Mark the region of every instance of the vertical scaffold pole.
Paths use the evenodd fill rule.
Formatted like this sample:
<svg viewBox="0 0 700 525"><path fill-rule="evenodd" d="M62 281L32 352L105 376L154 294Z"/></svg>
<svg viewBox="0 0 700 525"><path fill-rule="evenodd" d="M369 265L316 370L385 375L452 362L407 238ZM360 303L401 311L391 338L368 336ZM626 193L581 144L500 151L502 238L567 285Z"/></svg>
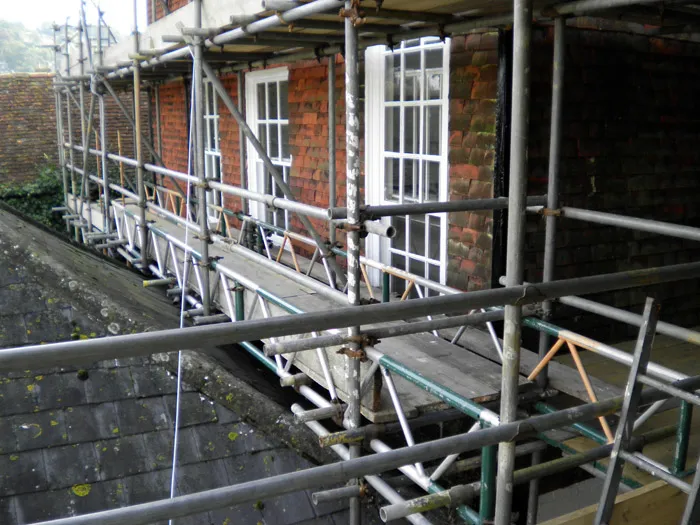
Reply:
<svg viewBox="0 0 700 525"><path fill-rule="evenodd" d="M195 123L193 123L195 131L195 174L198 178L200 183L197 188L198 210L198 217L200 229L201 250L203 270L201 273L202 277L202 287L201 294L203 313L204 317L210 315L209 245L210 240L207 210L205 157L204 146L204 110L203 57L203 42L197 35L194 39L194 57L193 80L192 88L195 92ZM195 27L202 28L202 0L195 0Z"/></svg>
<svg viewBox="0 0 700 525"><path fill-rule="evenodd" d="M134 27L133 31L134 49L134 57L133 64L134 74L133 85L134 123L134 137L137 166L137 183L139 215L139 233L141 241L141 263L143 268L148 268L148 245L149 238L146 217L146 199L143 160L143 148L141 126L141 77L140 62L138 58L140 49L137 8L138 0L134 0Z"/></svg>
<svg viewBox="0 0 700 525"><path fill-rule="evenodd" d="M101 160L103 183L104 223L103 224L104 232L111 233L111 203L109 185L107 154L108 150L107 139L107 128L105 102L104 92L101 92L99 96L100 139L101 148ZM102 24L98 7L98 26L97 30L98 50L98 64L103 67L103 60L104 54L102 44Z"/></svg>
<svg viewBox="0 0 700 525"><path fill-rule="evenodd" d="M59 86L54 85L56 113L56 122L58 158L61 169L63 189L63 202L65 207L68 207L68 195L69 191L68 176L66 169L65 150L65 140L63 122L63 107L61 89ZM60 61L59 56L60 48L58 44L58 38L59 26L54 25L53 29L54 55L54 84L61 78L60 69ZM68 233L70 233L70 225L66 221L66 228Z"/></svg>
<svg viewBox="0 0 700 525"><path fill-rule="evenodd" d="M565 34L566 22L563 17L557 17L554 23L553 65L550 131L547 201L547 209L553 210L558 208L559 174L563 92L565 57ZM547 214L545 220L545 238L543 271L542 282L552 281L554 277L556 222L556 214ZM539 493L539 479L533 479L529 485L527 520L527 525L534 525L537 521L537 513ZM550 347L550 336L544 332L539 333L539 358L543 359ZM552 305L551 301L543 301L543 317L547 320L551 317ZM547 385L547 367L537 376L537 383L544 389ZM536 465L541 461L542 451L538 451L532 454L532 464Z"/></svg>
<svg viewBox="0 0 700 525"><path fill-rule="evenodd" d="M65 87L66 99L66 116L68 132L70 171L70 180L71 192L73 196L73 213L77 213L79 207L77 199L77 186L74 167L74 142L72 120L72 113L70 87ZM71 76L70 65L70 50L68 28L67 20L64 28L65 50L64 54L65 58L65 79L69 80ZM75 240L79 242L80 238L79 229L75 227Z"/></svg>
<svg viewBox="0 0 700 525"><path fill-rule="evenodd" d="M240 180L241 187L245 189L248 188L246 139L242 128L239 124L239 158ZM242 71L237 72L237 88L238 108L240 113L245 120L246 114L245 109L246 101L245 96L244 75ZM241 210L243 213L247 213L246 204L246 200L241 197ZM241 227L248 227L245 224Z"/></svg>
<svg viewBox="0 0 700 525"><path fill-rule="evenodd" d="M360 243L358 227L360 222L359 218L360 204L359 200L360 156L359 142L360 138L359 107L359 79L357 30L350 17L346 17L344 22L345 36L345 86L346 118L346 167L347 217L350 228L347 234L347 279L348 301L350 305L360 305ZM344 419L345 428L358 428L361 422L360 405L360 360L346 354L346 381L349 400ZM349 525L359 525L361 520L359 498L354 497L349 500L350 508ZM353 444L350 448L350 458L358 458L362 452L360 446ZM345 5L346 12L351 12L354 6L354 1L346 0ZM350 327L349 335L354 336L359 335L359 327Z"/></svg>
<svg viewBox="0 0 700 525"><path fill-rule="evenodd" d="M523 251L524 247L527 172L527 152L528 144L530 49L532 14L532 0L514 0L512 105L511 124L510 172L508 218L506 286L515 286L523 283L524 271ZM500 418L502 423L510 423L516 419L522 320L522 310L520 306L506 306L504 321L504 338ZM498 453L498 469L495 520L495 525L510 525L511 513L513 490L513 474L515 459L515 441L500 443Z"/></svg>
<svg viewBox="0 0 700 525"><path fill-rule="evenodd" d="M333 55L328 58L328 173L329 195L329 208L337 206L336 169L336 109L335 105L336 73L336 56ZM332 249L337 241L336 230L333 222L329 220L329 241ZM331 269L332 286L335 286L335 272Z"/></svg>

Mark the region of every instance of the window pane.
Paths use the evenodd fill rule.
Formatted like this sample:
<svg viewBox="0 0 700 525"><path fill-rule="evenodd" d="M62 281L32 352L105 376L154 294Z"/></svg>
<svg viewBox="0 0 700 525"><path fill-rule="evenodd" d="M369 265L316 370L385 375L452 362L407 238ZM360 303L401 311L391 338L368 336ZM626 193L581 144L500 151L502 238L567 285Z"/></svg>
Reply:
<svg viewBox="0 0 700 525"><path fill-rule="evenodd" d="M267 125L265 124L259 124L258 127L258 139L262 145L265 150L268 151L267 140Z"/></svg>
<svg viewBox="0 0 700 525"><path fill-rule="evenodd" d="M282 141L281 147L282 149L282 159L289 159L290 155L289 144L289 134L288 125L284 124L286 125L281 125Z"/></svg>
<svg viewBox="0 0 700 525"><path fill-rule="evenodd" d="M420 84L421 75L420 71L409 71L407 70L404 76L405 88L404 101L416 101L421 99Z"/></svg>
<svg viewBox="0 0 700 525"><path fill-rule="evenodd" d="M266 119L266 107L265 84L260 82L257 87L257 95L258 117L260 119Z"/></svg>
<svg viewBox="0 0 700 525"><path fill-rule="evenodd" d="M426 120L425 125L426 129L425 146L426 153L432 155L441 155L441 107L437 106L428 106L426 109Z"/></svg>
<svg viewBox="0 0 700 525"><path fill-rule="evenodd" d="M425 236L426 232L425 225L425 216L410 216L409 227L409 245L410 253L421 256L426 256L426 243Z"/></svg>
<svg viewBox="0 0 700 525"><path fill-rule="evenodd" d="M439 200L440 180L440 163L438 162L424 161L423 174L424 179L423 188L423 201L426 202Z"/></svg>
<svg viewBox="0 0 700 525"><path fill-rule="evenodd" d="M280 81L279 84L280 113L279 118L282 119L289 119L288 98L288 81Z"/></svg>
<svg viewBox="0 0 700 525"><path fill-rule="evenodd" d="M276 158L280 158L279 129L279 124L269 124L268 132L269 134L269 148L268 153L270 157Z"/></svg>
<svg viewBox="0 0 700 525"><path fill-rule="evenodd" d="M210 150L216 151L217 149L215 127L216 127L216 123L214 119L207 119L208 129L208 146Z"/></svg>
<svg viewBox="0 0 700 525"><path fill-rule="evenodd" d="M277 86L277 82L271 82L267 84L268 88L268 119L278 119L278 109Z"/></svg>
<svg viewBox="0 0 700 525"><path fill-rule="evenodd" d="M405 231L406 227L406 221L405 217L392 217L391 222L392 226L396 229L396 233L395 237L391 241L391 247L397 250L404 252L406 251L406 235Z"/></svg>
<svg viewBox="0 0 700 525"><path fill-rule="evenodd" d="M417 201L419 196L418 191L418 163L421 161L406 159L404 162L404 188L403 201L406 202Z"/></svg>
<svg viewBox="0 0 700 525"><path fill-rule="evenodd" d="M428 264L428 278L432 281L440 283L440 267L436 265ZM436 296L440 294L437 291L431 290L427 290L426 293L427 296Z"/></svg>
<svg viewBox="0 0 700 525"><path fill-rule="evenodd" d="M399 101L401 96L400 89L400 61L401 57L400 54L386 55L385 72L386 81L385 84L385 100L390 101Z"/></svg>
<svg viewBox="0 0 700 525"><path fill-rule="evenodd" d="M441 98L442 90L442 73L433 71L426 71L426 99L433 100L437 100Z"/></svg>
<svg viewBox="0 0 700 525"><path fill-rule="evenodd" d="M418 131L419 125L419 115L420 107L406 107L404 110L404 153L419 153L418 149L419 141L419 135Z"/></svg>
<svg viewBox="0 0 700 525"><path fill-rule="evenodd" d="M436 49L430 49L425 51L425 66L426 70L436 68L442 68L443 64L443 51L441 47Z"/></svg>
<svg viewBox="0 0 700 525"><path fill-rule="evenodd" d="M400 179L400 160L398 159L387 158L385 161L385 172L384 177L385 183L384 196L384 200L395 201L399 202L400 196L399 192L400 186L399 177Z"/></svg>
<svg viewBox="0 0 700 525"><path fill-rule="evenodd" d="M400 114L401 108L390 107L385 109L385 151L400 152L400 137L401 133L400 120Z"/></svg>
<svg viewBox="0 0 700 525"><path fill-rule="evenodd" d="M393 276L391 276L391 289L393 293L399 295L403 294L406 286L406 282L404 279ZM406 264L405 257L397 254L392 254L391 261L391 266L404 270L406 269Z"/></svg>
<svg viewBox="0 0 700 525"><path fill-rule="evenodd" d="M441 219L437 216L427 215L428 221L429 229L428 227L429 240L427 254L428 257L435 260L440 260L440 250L441 228Z"/></svg>
<svg viewBox="0 0 700 525"><path fill-rule="evenodd" d="M419 39L412 39L404 42L404 48L420 46L421 40Z"/></svg>

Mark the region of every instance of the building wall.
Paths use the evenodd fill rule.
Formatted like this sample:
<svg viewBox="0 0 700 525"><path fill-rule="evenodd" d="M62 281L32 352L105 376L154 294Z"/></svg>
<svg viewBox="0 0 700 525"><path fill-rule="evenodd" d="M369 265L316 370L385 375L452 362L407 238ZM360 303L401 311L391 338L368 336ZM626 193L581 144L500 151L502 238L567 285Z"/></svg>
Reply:
<svg viewBox="0 0 700 525"><path fill-rule="evenodd" d="M40 167L48 163L57 163L55 100L52 87L53 75L41 73L35 74L14 74L0 75L0 150L0 184L8 182L19 182L31 180L37 175Z"/></svg>
<svg viewBox="0 0 700 525"><path fill-rule="evenodd" d="M699 44L621 33L606 33L586 28L568 28L565 69L561 179L561 205L611 212L693 226L700 226L697 201L700 190L700 105L696 95L700 79ZM682 263L697 260L700 250L696 243L562 218L558 222L555 278L564 278ZM529 194L542 194L546 188L551 94L552 28L539 28L534 31ZM652 294L662 302L662 318L681 324L697 325L697 310L700 305L697 281L686 281L659 286L600 295L602 302L640 312L646 295ZM527 244L527 280L541 280L542 254L544 234L543 219L530 220ZM585 329L596 328L596 338L611 339L632 335L625 327L604 322L599 317L581 316L576 324Z"/></svg>
<svg viewBox="0 0 700 525"><path fill-rule="evenodd" d="M163 3L166 3L171 13L187 4L192 0L148 0L147 19L149 24L164 17L166 13ZM153 18L154 10L155 12L155 18Z"/></svg>
<svg viewBox="0 0 700 525"><path fill-rule="evenodd" d="M450 139L449 150L450 180L449 191L450 199L491 197L494 159L497 39L495 32L471 35L453 40L450 73ZM289 65L289 120L290 150L293 160L289 183L294 197L300 201L322 207L329 206L328 167L328 59L321 61L305 61ZM491 277L491 254L492 220L490 213L452 213L449 219L448 264L448 284L463 289L479 289L489 285ZM190 91L180 81L160 86L163 157L167 167L184 171L187 167L187 112L186 93ZM336 137L337 206L345 206L345 113L343 60L339 56L336 71ZM220 130L224 177L225 182L240 185L238 125L220 102ZM222 77L223 82L233 100L237 105L237 78L229 74ZM225 203L232 210L241 210L240 199L226 196ZM314 225L322 235L327 236L328 229L325 221L311 219ZM296 215L290 213L290 225L293 230L305 231ZM364 152L361 158L361 191L364 195ZM338 231L338 241L344 244L344 231ZM364 150L364 128L360 147Z"/></svg>

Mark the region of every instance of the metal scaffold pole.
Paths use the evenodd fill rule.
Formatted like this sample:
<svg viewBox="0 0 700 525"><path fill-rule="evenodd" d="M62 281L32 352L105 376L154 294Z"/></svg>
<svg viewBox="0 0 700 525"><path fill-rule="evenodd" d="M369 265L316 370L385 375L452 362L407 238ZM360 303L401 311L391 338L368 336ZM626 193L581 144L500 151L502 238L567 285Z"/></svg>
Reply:
<svg viewBox="0 0 700 525"><path fill-rule="evenodd" d="M202 288L201 292L203 312L204 317L210 315L209 244L210 240L207 210L205 157L204 146L205 135L204 124L204 99L203 68L203 48L201 38L197 36L194 40L194 57L192 90L194 89L195 110L194 115L195 121L194 125L195 133L195 173L200 182L197 187L199 234L201 242L200 246L202 258L200 263L205 267L202 273ZM202 25L202 0L195 0L195 26L200 29Z"/></svg>
<svg viewBox="0 0 700 525"><path fill-rule="evenodd" d="M530 50L532 15L532 0L514 0L512 105L511 118L510 177L509 190L506 283L508 287L521 285L524 275L524 248L527 172L527 153L528 145ZM504 337L500 418L503 425L516 420L522 320L522 305L506 305L504 323ZM513 475L515 459L515 441L505 441L499 444L495 525L510 525L511 513L513 490Z"/></svg>
<svg viewBox="0 0 700 525"><path fill-rule="evenodd" d="M248 189L247 162L246 139L241 125L238 126L239 134L239 156L240 184L241 188ZM246 115L245 110L246 101L245 96L244 76L243 72L239 71L237 74L237 87L238 109L244 119ZM248 212L245 199L241 197L241 210L244 214Z"/></svg>
<svg viewBox="0 0 700 525"><path fill-rule="evenodd" d="M133 80L134 110L135 149L137 165L137 182L139 217L139 232L141 240L140 248L141 252L141 263L143 268L148 268L148 246L149 242L148 227L146 216L146 199L143 160L143 142L141 128L141 106L140 102L141 94L141 74L140 63L138 59L140 50L137 9L138 0L135 0L133 5L134 11L134 32L133 34L135 58L133 60L134 76Z"/></svg>
<svg viewBox="0 0 700 525"><path fill-rule="evenodd" d="M337 203L336 172L336 109L335 105L336 97L335 93L336 85L336 55L331 55L328 59L328 164L329 208L335 207ZM333 249L337 240L335 224L329 220L329 243ZM331 269L332 283L335 286L335 274Z"/></svg>
<svg viewBox="0 0 700 525"><path fill-rule="evenodd" d="M55 83L61 78L59 53L60 49L58 42L58 33L60 29L56 24L53 28L54 58L54 68L55 72L54 81L54 86L56 113L57 137L58 158L61 170L63 189L63 204L67 209L68 205L68 198L69 190L68 175L66 169L65 141L63 121L63 104L61 90ZM70 225L66 221L66 228L68 233L70 233Z"/></svg>
<svg viewBox="0 0 700 525"><path fill-rule="evenodd" d="M351 228L347 234L347 287L348 303L353 306L358 306L360 302L360 239L359 235L360 213L359 191L360 175L360 142L358 40L357 29L349 15L345 20L345 95L346 127L346 199L348 224ZM360 409L361 399L360 358L356 355L346 355L346 365L345 376L349 398L344 420L345 427L349 429L359 428L361 421ZM359 525L361 521L359 498L354 497L349 500L350 506L349 525ZM361 447L353 444L350 448L350 459L357 458L361 455ZM349 13L360 4L347 0L344 9ZM350 336L359 336L359 326L352 326L347 330ZM351 349L358 350L357 344L349 345Z"/></svg>
<svg viewBox="0 0 700 525"><path fill-rule="evenodd" d="M547 207L550 212L558 208L560 147L561 141L562 107L563 89L564 80L565 38L566 22L564 17L557 17L554 23L554 37L552 71L552 95L550 125L550 141L548 174ZM554 279L556 223L556 215L548 212L545 217L545 238L543 272L542 281L548 282ZM530 482L529 491L527 521L528 525L534 525L537 521L537 513L539 494L539 479L534 479ZM544 332L540 332L538 353L540 360L544 358L551 346L549 335ZM546 388L548 380L547 375L548 369L545 367L537 378L537 382L540 387ZM551 317L552 305L551 301L544 301L542 304L543 316L546 320ZM542 451L536 451L532 457L532 464L536 465L541 461Z"/></svg>

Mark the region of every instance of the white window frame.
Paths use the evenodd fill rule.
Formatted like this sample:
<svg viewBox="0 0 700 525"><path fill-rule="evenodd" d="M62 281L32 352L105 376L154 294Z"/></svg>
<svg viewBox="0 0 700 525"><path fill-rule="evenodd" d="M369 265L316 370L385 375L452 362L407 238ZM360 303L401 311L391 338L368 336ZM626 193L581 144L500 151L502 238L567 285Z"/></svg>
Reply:
<svg viewBox="0 0 700 525"><path fill-rule="evenodd" d="M384 199L384 185L385 157L398 157L440 162L440 178L439 201L449 200L449 100L450 44L448 39L443 43L420 44L424 48L443 45L443 78L441 98L442 118L440 133L440 142L441 146L439 155L393 153L385 151L386 129L385 108L401 104L405 107L420 104L419 102L403 101L399 103L385 101L386 77L386 56L392 52L385 46L374 46L367 49L365 55L365 98L366 102L365 153L365 189L368 205L393 204ZM368 257L391 265L390 240L370 235L365 244ZM449 228L448 214L430 214L441 218L440 237L440 261L435 261L440 267L440 283L445 284L447 277L447 240ZM372 284L378 287L381 283L381 274L380 270L370 269L369 274ZM415 256L415 260L425 260L424 256ZM384 222L388 223L389 219L385 217Z"/></svg>
<svg viewBox="0 0 700 525"><path fill-rule="evenodd" d="M204 106L204 137L205 177L209 180L213 180L217 182L223 182L223 168L219 125L220 119L218 107L219 98L210 79L204 79L203 90L205 95ZM208 205L213 204L217 206L223 207L223 193L213 190L206 192L206 200ZM211 225L215 225L219 223L221 218L221 212L207 207L207 216ZM218 164L219 169L217 175L213 168L214 164ZM209 110L210 106L213 107L213 112ZM212 137L214 145L212 148ZM209 125L213 122L213 126Z"/></svg>
<svg viewBox="0 0 700 525"><path fill-rule="evenodd" d="M258 139L258 126L261 121L258 116L259 112L259 103L257 95L258 85L262 83L283 82L289 80L289 70L285 66L272 69L246 73L245 83L246 101L246 121ZM265 182L258 170L258 162L261 162L259 155L248 140L247 149L247 164L249 189L254 192L265 193ZM267 210L264 203L250 201L249 213L254 217L263 221L267 220ZM289 173L292 165L292 158L291 153L288 159L278 159L271 155L273 163ZM268 121L283 124L289 124L289 119L276 118ZM285 229L289 228L289 212L285 211ZM277 91L278 101L278 113L281 107L280 92L278 87ZM281 128L280 129L278 139L280 144L282 143ZM285 182L289 182L288 174ZM268 144L263 144L266 150Z"/></svg>

